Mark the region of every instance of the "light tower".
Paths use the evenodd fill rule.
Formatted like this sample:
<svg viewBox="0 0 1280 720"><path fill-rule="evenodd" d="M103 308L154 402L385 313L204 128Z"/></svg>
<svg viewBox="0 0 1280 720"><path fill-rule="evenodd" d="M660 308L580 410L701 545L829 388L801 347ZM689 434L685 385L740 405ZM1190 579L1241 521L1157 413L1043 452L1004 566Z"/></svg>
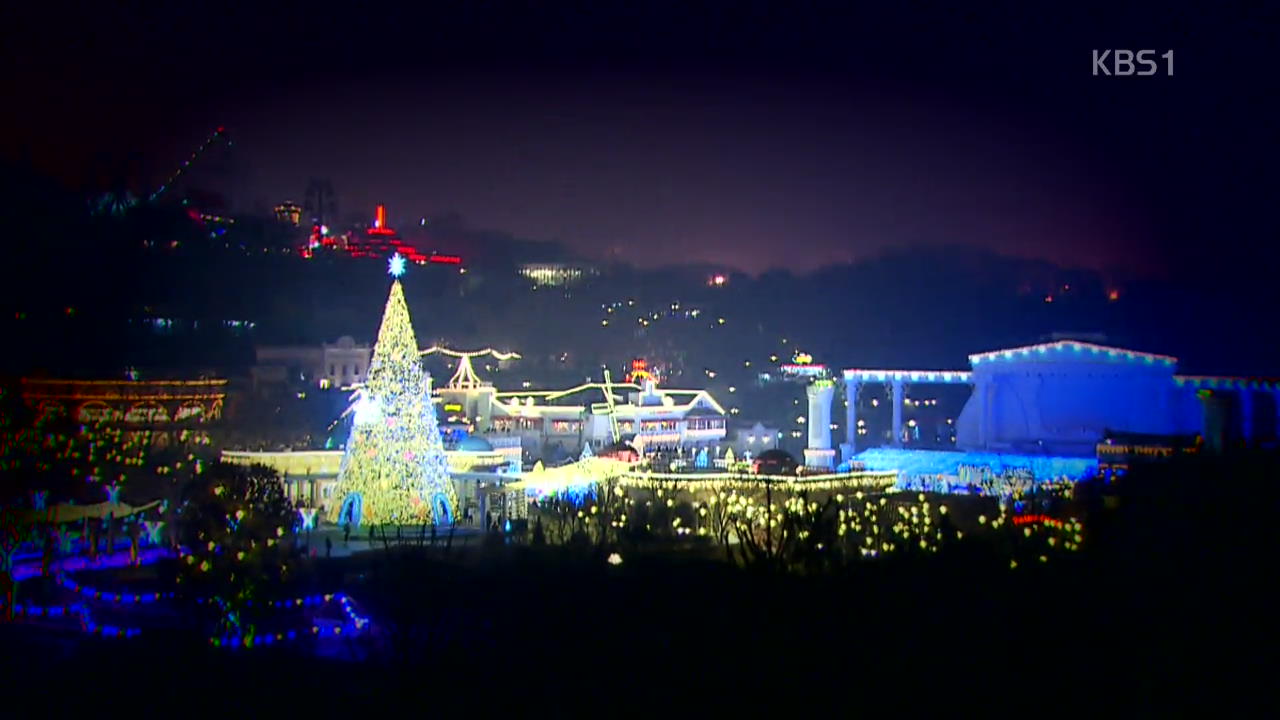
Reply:
<svg viewBox="0 0 1280 720"><path fill-rule="evenodd" d="M835 451L831 446L831 411L835 390L834 380L824 378L815 381L806 388L809 406L808 419L808 443L804 453L806 467L817 469L830 470L835 466Z"/></svg>

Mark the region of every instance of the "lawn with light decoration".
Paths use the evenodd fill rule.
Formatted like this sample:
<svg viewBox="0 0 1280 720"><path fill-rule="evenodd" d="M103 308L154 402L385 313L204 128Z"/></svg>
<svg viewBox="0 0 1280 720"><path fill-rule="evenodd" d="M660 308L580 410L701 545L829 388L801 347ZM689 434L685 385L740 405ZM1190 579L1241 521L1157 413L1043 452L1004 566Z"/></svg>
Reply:
<svg viewBox="0 0 1280 720"><path fill-rule="evenodd" d="M1046 543L1075 533L1028 512L1011 516L993 535L1033 541L1027 559L1012 568L1005 547L975 530L933 552L896 553L817 571L731 563L710 543L530 545L502 534L474 536L464 543L377 548L345 557L307 559L297 575L301 588L342 588L381 629L378 642L363 663L321 658L299 646L226 650L158 632L114 643L88 635L38 642L22 627L0 628L12 658L23 658L9 676L33 693L57 694L69 675L85 697L107 692L128 680L100 668L137 668L149 703L189 702L195 688L234 687L237 692L208 695L201 706L238 702L248 709L337 708L331 704L431 696L434 709L473 710L487 698L507 697L495 712L536 708L542 714L677 713L711 707L734 712L785 711L819 705L838 711L1014 709L1028 702L1064 711L1105 705L1120 712L1168 705L1183 711L1220 702L1217 688L1240 685L1258 656L1249 646L1226 650L1254 624L1252 608L1266 596L1254 575L1264 524L1236 522L1250 514L1238 495L1206 492L1216 478L1231 477L1259 498L1268 498L1274 464L1259 469L1200 465L1136 473L1111 507L1085 496L1084 548L1077 553ZM927 503L946 502L958 528L981 528L991 500L926 497ZM1057 552L1048 563L1037 559L1047 546Z"/></svg>

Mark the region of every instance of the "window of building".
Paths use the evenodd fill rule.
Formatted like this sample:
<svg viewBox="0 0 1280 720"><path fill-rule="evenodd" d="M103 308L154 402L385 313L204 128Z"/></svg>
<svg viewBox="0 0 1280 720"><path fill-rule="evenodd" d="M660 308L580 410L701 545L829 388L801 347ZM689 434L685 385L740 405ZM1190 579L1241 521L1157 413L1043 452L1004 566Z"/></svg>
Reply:
<svg viewBox="0 0 1280 720"><path fill-rule="evenodd" d="M330 364L329 369L329 375L332 375L331 376L336 374L336 369L334 364Z"/></svg>
<svg viewBox="0 0 1280 720"><path fill-rule="evenodd" d="M343 364L342 367L342 374L344 377L348 375L348 369L349 365Z"/></svg>

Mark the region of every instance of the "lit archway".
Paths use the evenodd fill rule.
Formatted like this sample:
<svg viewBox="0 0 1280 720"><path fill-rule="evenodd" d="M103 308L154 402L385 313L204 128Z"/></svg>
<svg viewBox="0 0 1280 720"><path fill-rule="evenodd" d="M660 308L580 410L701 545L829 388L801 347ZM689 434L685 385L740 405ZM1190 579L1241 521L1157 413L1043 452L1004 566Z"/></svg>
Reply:
<svg viewBox="0 0 1280 720"><path fill-rule="evenodd" d="M338 525L350 524L353 528L361 526L362 512L362 498L360 493L351 493L344 498L338 514Z"/></svg>
<svg viewBox="0 0 1280 720"><path fill-rule="evenodd" d="M205 416L205 409L204 405L196 401L186 401L179 406L174 419L179 422L189 420L203 420Z"/></svg>
<svg viewBox="0 0 1280 720"><path fill-rule="evenodd" d="M139 424L151 424L168 422L170 418L168 411L159 403L148 401L135 404L129 409L125 416L125 422Z"/></svg>
<svg viewBox="0 0 1280 720"><path fill-rule="evenodd" d="M121 419L120 411L100 401L90 401L81 405L77 413L77 420L82 423L91 424L101 422L113 422Z"/></svg>
<svg viewBox="0 0 1280 720"><path fill-rule="evenodd" d="M434 514L434 521L436 525L451 525L453 521L451 509L444 493L438 493L434 495L432 502Z"/></svg>

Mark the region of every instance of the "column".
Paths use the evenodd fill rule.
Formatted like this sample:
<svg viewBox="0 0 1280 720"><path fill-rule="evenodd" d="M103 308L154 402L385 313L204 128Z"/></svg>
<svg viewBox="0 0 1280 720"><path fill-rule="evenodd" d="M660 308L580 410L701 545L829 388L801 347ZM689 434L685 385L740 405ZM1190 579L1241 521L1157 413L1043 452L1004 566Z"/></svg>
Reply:
<svg viewBox="0 0 1280 720"><path fill-rule="evenodd" d="M1246 446L1252 445L1254 434L1254 405L1253 391L1246 385L1242 386L1238 392L1239 400L1239 406L1241 417L1241 430L1243 439Z"/></svg>
<svg viewBox="0 0 1280 720"><path fill-rule="evenodd" d="M810 449L826 450L831 448L831 437L830 426L831 406L834 395L834 385L825 380L822 384L816 383L812 384L807 388L808 404L808 445Z"/></svg>
<svg viewBox="0 0 1280 720"><path fill-rule="evenodd" d="M903 383L901 379L894 379L892 383L892 446L899 448L903 446L902 435L902 413L904 402Z"/></svg>
<svg viewBox="0 0 1280 720"><path fill-rule="evenodd" d="M846 438L847 452L850 457L856 453L857 441L857 422L858 418L857 405L860 386L860 380L846 380Z"/></svg>
<svg viewBox="0 0 1280 720"><path fill-rule="evenodd" d="M818 468L830 469L834 468L835 451L831 449L831 408L836 385L830 380L820 380L809 385L806 391L808 399L808 445L804 453L806 466Z"/></svg>

